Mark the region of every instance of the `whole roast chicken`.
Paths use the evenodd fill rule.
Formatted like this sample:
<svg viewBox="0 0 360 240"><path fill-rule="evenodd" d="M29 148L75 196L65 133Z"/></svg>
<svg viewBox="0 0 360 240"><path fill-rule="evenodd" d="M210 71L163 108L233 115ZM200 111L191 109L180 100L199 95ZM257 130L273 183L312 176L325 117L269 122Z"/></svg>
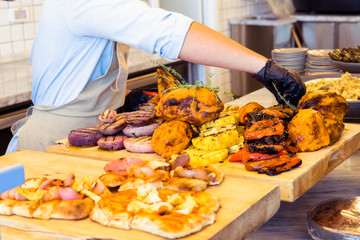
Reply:
<svg viewBox="0 0 360 240"><path fill-rule="evenodd" d="M344 129L343 119L349 108L349 106L345 98L333 92L319 91L314 91L306 94L299 101L297 108L298 112L289 124L288 128L289 136L299 151L314 151L326 146L331 145L338 141Z"/></svg>
<svg viewBox="0 0 360 240"><path fill-rule="evenodd" d="M325 118L329 118L338 121L343 121L344 116L348 112L349 108L348 103L345 98L338 94L333 92L319 91L314 91L306 94L301 98L297 106L297 109L313 109L317 111L322 114Z"/></svg>
<svg viewBox="0 0 360 240"><path fill-rule="evenodd" d="M326 128L324 117L317 111L313 109L300 109L290 122L288 128L289 137L297 149L297 150L302 152L309 151L315 151L330 144L330 139L329 134Z"/></svg>
<svg viewBox="0 0 360 240"><path fill-rule="evenodd" d="M168 68L166 71L163 69L158 69L157 74L158 88L160 99L155 109L156 111L156 116L169 121L175 119L183 121L193 125L200 125L216 118L219 116L224 107L224 104L218 96L215 90L209 87L198 85L191 85L184 83L180 83L179 77L172 75Z"/></svg>

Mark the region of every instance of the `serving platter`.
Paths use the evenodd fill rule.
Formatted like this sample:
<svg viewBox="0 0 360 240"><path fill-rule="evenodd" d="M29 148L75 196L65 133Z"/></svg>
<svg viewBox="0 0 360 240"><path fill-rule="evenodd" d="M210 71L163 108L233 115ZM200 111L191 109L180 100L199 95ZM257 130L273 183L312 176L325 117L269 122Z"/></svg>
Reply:
<svg viewBox="0 0 360 240"><path fill-rule="evenodd" d="M345 72L356 73L360 73L360 63L345 62L339 61L334 60L330 59L330 62L338 68Z"/></svg>
<svg viewBox="0 0 360 240"><path fill-rule="evenodd" d="M254 181L230 177L225 177L224 182L217 186L210 187L206 190L214 194L220 198L221 203L221 207L216 216L216 222L197 233L190 235L185 239L243 239L252 232L272 217L276 213L280 206L280 191L278 186L274 184L260 184ZM34 219L17 216L4 216L0 215L1 235L4 239L100 239L115 240L124 239L128 240L147 239L163 239L163 238L144 232L136 230L122 230L103 226L88 219L72 221L68 220L57 220L53 219L47 220ZM85 176L96 177L104 173L103 168L106 162L97 160L68 156L57 154L37 152L26 150L19 151L6 155L0 157L0 168L9 166L15 164L23 164L26 178L47 176L45 177L51 177L64 178L72 171L78 177Z"/></svg>

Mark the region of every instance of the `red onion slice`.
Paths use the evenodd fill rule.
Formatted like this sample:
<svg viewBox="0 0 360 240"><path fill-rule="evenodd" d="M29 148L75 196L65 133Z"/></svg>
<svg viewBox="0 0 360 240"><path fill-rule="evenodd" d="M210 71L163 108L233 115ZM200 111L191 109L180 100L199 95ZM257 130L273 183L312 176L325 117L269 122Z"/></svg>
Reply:
<svg viewBox="0 0 360 240"><path fill-rule="evenodd" d="M67 187L58 187L59 193L60 196L62 200L74 200L81 199L85 196L83 194L79 193L75 190L73 188Z"/></svg>
<svg viewBox="0 0 360 240"><path fill-rule="evenodd" d="M149 125L136 127L129 125L128 125L123 129L123 133L128 136L131 137L150 136L152 136L156 128L160 126L162 124L160 123L152 123Z"/></svg>
<svg viewBox="0 0 360 240"><path fill-rule="evenodd" d="M140 153L153 153L154 151L151 145L151 137L149 136L142 136L144 137L132 138L128 138L124 140L124 145L127 150L131 152Z"/></svg>

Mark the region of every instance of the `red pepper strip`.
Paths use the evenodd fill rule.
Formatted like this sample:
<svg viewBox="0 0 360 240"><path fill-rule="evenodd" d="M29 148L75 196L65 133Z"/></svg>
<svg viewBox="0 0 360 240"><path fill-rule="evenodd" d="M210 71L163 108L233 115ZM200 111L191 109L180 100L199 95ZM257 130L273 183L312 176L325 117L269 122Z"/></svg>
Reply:
<svg viewBox="0 0 360 240"><path fill-rule="evenodd" d="M286 150L292 154L298 153L297 152L297 151L296 147L291 145L291 140L288 140L286 143L285 148Z"/></svg>
<svg viewBox="0 0 360 240"><path fill-rule="evenodd" d="M289 153L285 150L280 151L279 153L275 154L264 154L256 152L250 153L249 154L250 159L254 161L266 160L269 159L276 158L283 155L287 155Z"/></svg>
<svg viewBox="0 0 360 240"><path fill-rule="evenodd" d="M257 161L275 158L283 155L287 155L289 153L285 150L283 150L276 154L263 154L256 152L250 153L246 145L244 148L232 155L229 160L231 162L236 162L240 161L243 163L245 163L249 161L250 160Z"/></svg>
<svg viewBox="0 0 360 240"><path fill-rule="evenodd" d="M277 122L270 120L263 120L255 123L249 128L246 130L244 134L245 140L254 140L259 139L266 136L281 135L284 133L284 126L281 122Z"/></svg>
<svg viewBox="0 0 360 240"><path fill-rule="evenodd" d="M155 96L159 94L156 92L143 91L143 94L150 96Z"/></svg>
<svg viewBox="0 0 360 240"><path fill-rule="evenodd" d="M229 160L231 162L235 162L242 161L240 162L245 163L249 161L250 159L250 155L249 155L250 153L246 145L245 145L243 149L240 150L231 156Z"/></svg>

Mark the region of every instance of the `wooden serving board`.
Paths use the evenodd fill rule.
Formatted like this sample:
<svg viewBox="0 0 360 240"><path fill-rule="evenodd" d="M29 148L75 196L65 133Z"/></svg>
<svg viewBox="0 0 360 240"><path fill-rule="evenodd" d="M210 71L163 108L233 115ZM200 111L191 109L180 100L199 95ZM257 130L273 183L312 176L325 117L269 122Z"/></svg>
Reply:
<svg viewBox="0 0 360 240"><path fill-rule="evenodd" d="M145 160L151 160L158 159L165 160L162 156L156 153L133 153L129 152L125 149L121 150L112 151L100 149L98 146L86 147L78 147L70 145L67 139L63 139L59 141L58 140L58 144L47 148L46 152L50 153L54 153L80 157L89 158L99 160L109 161L125 157L136 157Z"/></svg>
<svg viewBox="0 0 360 240"><path fill-rule="evenodd" d="M241 163L230 163L227 161L218 165L224 171L227 176L237 177L270 183L274 183L280 186L281 194L281 200L291 202L295 200L309 189L332 170L360 148L360 124L345 123L345 129L340 139L334 145L312 152L302 153L298 153L297 156L302 159L302 164L300 167L276 176L269 176L255 172L247 171ZM132 156L144 159L161 159L162 157L157 154L139 154L131 153L125 150L115 151L108 151L102 150L97 147L93 147L85 148L69 146L67 140L61 140L60 144L47 148L47 152L57 153L62 154L109 161L115 159L122 157Z"/></svg>
<svg viewBox="0 0 360 240"><path fill-rule="evenodd" d="M279 187L274 184L259 184L258 182L244 179L226 177L223 183L217 186L213 186L206 190L220 197L221 205L216 217L216 222L197 233L191 235L185 239L243 239L272 217L278 211L280 204L280 192ZM126 240L151 239L162 239L161 237L137 230L122 230L103 226L88 219L71 221L67 220L46 220L34 219L17 216L0 216L1 232L3 239L43 239L122 239ZM20 164L24 165L26 178L35 177L65 177L72 171L77 177L86 176L96 177L104 173L103 168L106 162L96 160L56 154L36 152L26 150L23 150L0 157L0 168L16 164Z"/></svg>
<svg viewBox="0 0 360 240"><path fill-rule="evenodd" d="M279 185L281 193L281 200L292 202L308 190L331 171L360 148L360 124L345 124L345 129L341 137L334 145L326 147L314 152L306 152L298 153L296 156L302 159L302 165L299 167L287 172L282 173L276 176L269 176L255 172L247 171L242 163L230 162L227 161L223 164L221 164L221 168L226 174L226 176L239 177L245 179L252 179L260 182L273 183Z"/></svg>

